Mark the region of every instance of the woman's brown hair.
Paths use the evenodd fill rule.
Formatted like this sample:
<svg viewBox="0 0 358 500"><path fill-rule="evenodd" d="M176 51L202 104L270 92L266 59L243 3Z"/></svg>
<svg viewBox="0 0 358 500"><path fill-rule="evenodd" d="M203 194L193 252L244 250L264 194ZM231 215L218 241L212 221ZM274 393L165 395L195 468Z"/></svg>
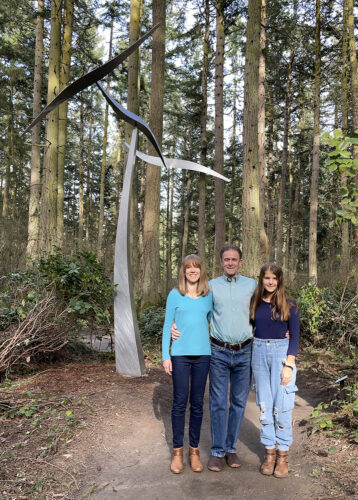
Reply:
<svg viewBox="0 0 358 500"><path fill-rule="evenodd" d="M200 269L200 276L199 280L197 284L197 292L198 296L205 296L209 294L210 290L209 286L206 272L204 264L201 258L194 254L190 254L184 258L181 264L179 272L178 285L178 289L181 295L185 295L187 292L187 282L185 274L185 270L189 267L193 266Z"/></svg>
<svg viewBox="0 0 358 500"><path fill-rule="evenodd" d="M270 302L272 306L271 317L274 320L280 319L283 321L287 321L290 317L290 310L294 305L294 299L289 296L284 287L283 282L283 272L280 267L273 263L270 263L263 265L260 271L258 286L252 300L250 308L250 317L253 321L256 311L261 303L265 294L265 289L263 283L263 279L267 270L273 273L277 279L277 288L270 298Z"/></svg>

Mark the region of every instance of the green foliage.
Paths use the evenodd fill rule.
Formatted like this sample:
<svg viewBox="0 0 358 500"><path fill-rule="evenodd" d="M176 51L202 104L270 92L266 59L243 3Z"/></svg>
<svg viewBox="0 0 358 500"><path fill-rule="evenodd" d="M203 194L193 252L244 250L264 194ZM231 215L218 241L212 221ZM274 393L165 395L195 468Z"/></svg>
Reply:
<svg viewBox="0 0 358 500"><path fill-rule="evenodd" d="M336 210L336 219L331 223L331 227L335 224L340 224L345 220L351 221L354 225L358 226L358 190L354 183L354 179L358 170L358 158L356 158L356 152L358 144L358 129L354 131L357 137L345 137L341 129L335 129L332 134L326 133L322 135L323 142L332 148L326 161L326 165L331 173L337 171L341 174L346 177L346 185L341 187L340 191L341 201L341 208Z"/></svg>
<svg viewBox="0 0 358 500"><path fill-rule="evenodd" d="M324 313L326 309L326 303L322 300L323 296L323 290L317 287L313 282L310 282L301 288L297 303L300 316L301 326L304 337L314 343L322 336L321 327L324 320Z"/></svg>
<svg viewBox="0 0 358 500"><path fill-rule="evenodd" d="M334 346L341 345L350 348L353 346L358 346L358 297L351 291L345 290L344 294L341 288L337 284L337 288L321 288L311 282L302 287L297 298L297 303L300 316L301 328L301 338L307 344L312 344L326 346ZM350 354L354 357L354 353Z"/></svg>
<svg viewBox="0 0 358 500"><path fill-rule="evenodd" d="M347 387L345 400L341 401L334 400L328 404L321 403L315 407L310 416L313 421L314 426L312 432L312 434L319 431L325 431L328 436L336 436L344 433L348 435L348 439L352 442L358 444L358 385L354 384L350 387Z"/></svg>
<svg viewBox="0 0 358 500"><path fill-rule="evenodd" d="M143 340L149 340L160 341L162 336L162 330L164 321L165 313L165 308L161 307L149 306L144 309L141 314L139 318L139 328L141 336Z"/></svg>
<svg viewBox="0 0 358 500"><path fill-rule="evenodd" d="M111 319L110 310L114 292L114 287L104 268L94 255L87 252L78 252L72 257L64 256L59 249L55 253L43 256L33 261L33 267L28 270L14 273L0 278L0 329L5 330L11 323L23 321L35 305L41 298L45 289L54 288L59 302L63 302L66 308L66 312L71 314L83 329L91 320L98 326L102 324L108 324Z"/></svg>

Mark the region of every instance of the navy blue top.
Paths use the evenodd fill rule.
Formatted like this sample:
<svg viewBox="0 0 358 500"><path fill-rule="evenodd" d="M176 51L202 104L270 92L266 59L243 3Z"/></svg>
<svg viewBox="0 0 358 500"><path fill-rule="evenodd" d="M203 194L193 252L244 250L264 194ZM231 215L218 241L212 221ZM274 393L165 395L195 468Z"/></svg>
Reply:
<svg viewBox="0 0 358 500"><path fill-rule="evenodd" d="M261 339L284 339L288 329L290 334L289 345L287 355L297 356L299 343L299 332L300 328L298 311L296 306L293 306L290 310L290 317L288 321L282 321L281 319L273 320L271 316L272 304L262 300L259 306L255 313L254 322L255 329L254 336Z"/></svg>

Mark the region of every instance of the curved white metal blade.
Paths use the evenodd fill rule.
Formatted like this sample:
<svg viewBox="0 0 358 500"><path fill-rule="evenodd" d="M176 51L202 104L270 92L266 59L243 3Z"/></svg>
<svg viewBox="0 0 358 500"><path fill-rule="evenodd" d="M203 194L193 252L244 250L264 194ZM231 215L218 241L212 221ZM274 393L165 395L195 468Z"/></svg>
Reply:
<svg viewBox="0 0 358 500"><path fill-rule="evenodd" d="M219 178L227 182L230 182L230 179L220 174L214 170L208 167L195 163L191 161L178 159L171 159L164 156L165 163L168 168L174 168L190 170L199 172ZM161 167L163 165L162 160L158 157L153 156L140 152L138 149L136 152L136 156L147 163ZM126 142L127 149L129 146Z"/></svg>

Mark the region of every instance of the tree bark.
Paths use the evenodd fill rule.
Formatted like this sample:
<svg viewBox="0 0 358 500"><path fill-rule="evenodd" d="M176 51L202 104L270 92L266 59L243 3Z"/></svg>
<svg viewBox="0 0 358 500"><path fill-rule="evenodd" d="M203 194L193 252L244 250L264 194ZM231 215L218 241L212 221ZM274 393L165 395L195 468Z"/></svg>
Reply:
<svg viewBox="0 0 358 500"><path fill-rule="evenodd" d="M320 29L320 0L316 0L316 16L315 39L315 82L314 87L315 91L314 104L314 127L313 150L312 173L311 177L310 200L309 235L309 279L317 284L317 224L318 202L318 179L319 171L320 149L320 94L321 72L321 52Z"/></svg>
<svg viewBox="0 0 358 500"><path fill-rule="evenodd" d="M286 193L287 172L288 158L288 152L289 134L291 115L291 93L292 71L294 56L294 51L291 46L290 58L287 73L284 120L284 130L283 143L281 167L280 190L278 203L277 226L277 233L276 237L277 243L277 262L281 267L283 264L283 230L284 208Z"/></svg>
<svg viewBox="0 0 358 500"><path fill-rule="evenodd" d="M101 258L103 254L103 248L104 220L104 201L105 181L105 177L107 166L107 157L106 159L107 151L108 127L108 119L109 107L106 102L105 111L105 115L104 124L102 154L101 168L100 189L99 216L98 230L97 249L97 257ZM114 15L112 11L111 16L110 29L109 52L108 60L112 59L113 28L114 22ZM110 89L110 77L108 74L107 83L107 87L106 89L108 93Z"/></svg>
<svg viewBox="0 0 358 500"><path fill-rule="evenodd" d="M243 252L244 264L243 272L248 276L256 278L259 270L260 262L260 196L258 146L258 93L259 73L261 16L260 14L261 0L249 0L245 59L244 107L243 130L243 180L242 213Z"/></svg>
<svg viewBox="0 0 358 500"><path fill-rule="evenodd" d="M202 77L201 83L202 91L201 127L201 135L200 140L201 144L200 163L205 166L207 158L207 91L208 79L209 57L210 16L209 5L209 0L205 0L204 6L205 10L205 29L203 43L203 54ZM205 216L206 194L206 175L200 172L199 189L199 202L198 225L198 254L205 262Z"/></svg>
<svg viewBox="0 0 358 500"><path fill-rule="evenodd" d="M258 106L258 147L259 169L259 187L260 209L260 240L261 260L266 263L268 256L268 238L265 229L265 196L266 174L265 149L265 90L266 68L265 54L266 42L266 0L261 0L261 18L260 41L259 77Z"/></svg>
<svg viewBox="0 0 358 500"><path fill-rule="evenodd" d="M224 144L223 139L224 127L223 104L224 58L225 42L224 19L224 0L218 0L216 6L216 44L215 67L215 170L223 175L224 167ZM220 258L220 250L225 242L225 211L224 188L224 184L222 180L215 178L215 266L215 273L219 275L221 271Z"/></svg>
<svg viewBox="0 0 358 500"><path fill-rule="evenodd" d="M64 174L65 154L67 131L67 121L68 101L66 101L59 106L59 121L58 144L58 163L57 186L57 246L62 248L64 236L64 219L63 215L64 205ZM65 0L64 3L62 52L61 56L60 73L60 90L62 90L70 83L70 69L73 19L74 19L74 0Z"/></svg>
<svg viewBox="0 0 358 500"><path fill-rule="evenodd" d="M160 279L159 240L160 202L160 181L161 175L160 168L152 165L148 165L146 179L145 206L143 238L143 302L149 302L155 304L159 303L159 283ZM153 0L153 25L160 22L160 26L153 35L152 64L152 77L150 101L150 115L149 124L160 145L162 144L163 126L164 77L165 53L165 36L166 4L166 0ZM153 146L149 144L149 154L152 155L156 154Z"/></svg>
<svg viewBox="0 0 358 500"><path fill-rule="evenodd" d="M343 23L342 46L342 129L345 136L348 134L348 0L343 0ZM346 280L349 270L349 254L350 250L349 235L349 226L348 221L343 221L342 225L341 240L341 276L343 281ZM341 175L341 188L347 188L347 177L343 172Z"/></svg>
<svg viewBox="0 0 358 500"><path fill-rule="evenodd" d="M41 245L39 250L45 250L50 252L57 243L57 179L58 147L59 109L58 107L48 114L46 126L46 148L44 156L43 169L43 179L41 203L41 225L40 229L41 239ZM60 43L61 21L61 0L52 0L51 7L51 25L49 59L47 103L50 103L60 91L60 59L61 47Z"/></svg>
<svg viewBox="0 0 358 500"><path fill-rule="evenodd" d="M130 222L131 226L130 237L131 266L132 270L134 289L137 290L140 277L140 246L138 237L140 232L138 208L138 193L139 189L138 182L138 161L132 179L130 207ZM140 75L140 48L128 58L128 84L127 109L138 115L139 111ZM141 30L142 6L142 0L130 0L130 22L129 31L130 45L140 38ZM125 125L125 142L130 143L133 127L127 123ZM124 162L126 165L127 153L125 149Z"/></svg>
<svg viewBox="0 0 358 500"><path fill-rule="evenodd" d="M78 227L78 247L81 251L83 243L83 236L84 214L84 159L84 111L83 102L81 99L80 110L80 133L79 131L80 138L80 146L79 169L79 204Z"/></svg>
<svg viewBox="0 0 358 500"><path fill-rule="evenodd" d="M354 4L353 0L348 0L348 21L349 43L349 56L351 75L351 98L354 130L358 130L358 68L357 61L356 40L354 30L354 12L353 10ZM358 228L356 225L355 230L355 244L357 250L358 248ZM358 146L354 146L354 158L358 159ZM355 186L358 191L358 172L356 172L355 179ZM358 196L356 196L356 200L358 203Z"/></svg>
<svg viewBox="0 0 358 500"><path fill-rule="evenodd" d="M29 211L28 220L28 238L26 254L27 258L33 258L37 255L38 251L40 212L41 179L40 175L41 157L39 144L40 138L41 122L33 126L32 133L31 164L30 185ZM43 39L44 17L44 0L38 0L37 7L36 39L35 44L34 90L33 105L33 119L41 112L41 97L42 75Z"/></svg>

